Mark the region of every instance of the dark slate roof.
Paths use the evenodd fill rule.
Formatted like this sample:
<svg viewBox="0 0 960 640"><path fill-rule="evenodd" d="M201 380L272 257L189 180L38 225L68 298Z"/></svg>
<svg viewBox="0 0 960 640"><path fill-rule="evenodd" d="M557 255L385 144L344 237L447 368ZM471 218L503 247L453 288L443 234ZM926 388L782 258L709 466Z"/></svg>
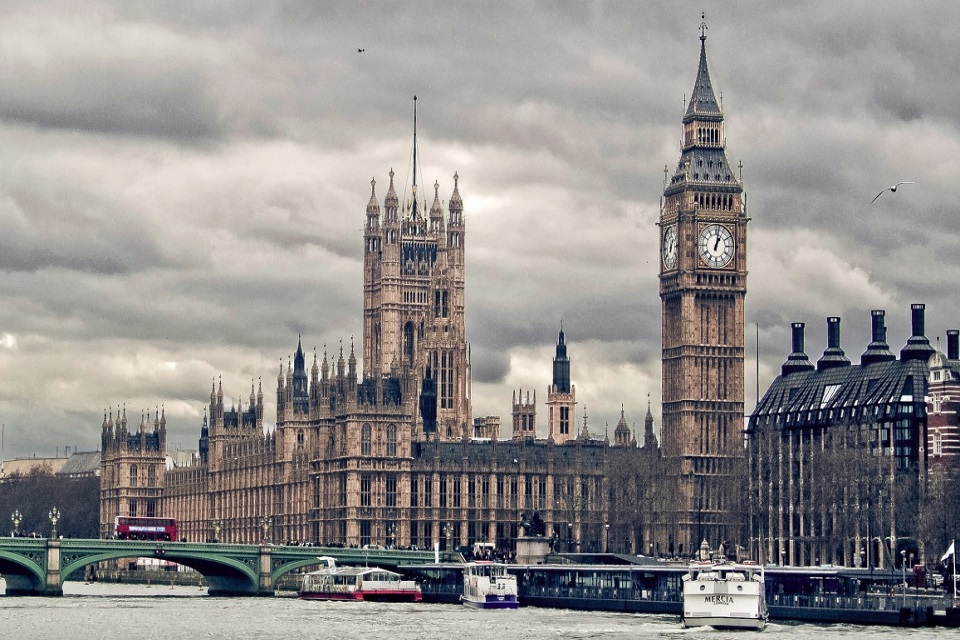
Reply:
<svg viewBox="0 0 960 640"><path fill-rule="evenodd" d="M923 361L903 361L893 360L862 366L858 365L817 371L808 371L779 376L767 391L750 418L750 430L754 429L758 420L775 424L783 428L798 428L812 426L825 426L842 423L867 423L893 419L902 403L913 404L913 418L918 419L926 416L927 363Z"/></svg>
<svg viewBox="0 0 960 640"><path fill-rule="evenodd" d="M75 453L68 459L60 470L59 475L77 476L80 475L92 476L98 473L100 468L101 456L98 450L93 452L81 452Z"/></svg>
<svg viewBox="0 0 960 640"><path fill-rule="evenodd" d="M692 94L684 118L684 122L697 118L719 118L723 116L714 92L710 78L705 49L706 36L701 36L701 43L700 58L697 76Z"/></svg>

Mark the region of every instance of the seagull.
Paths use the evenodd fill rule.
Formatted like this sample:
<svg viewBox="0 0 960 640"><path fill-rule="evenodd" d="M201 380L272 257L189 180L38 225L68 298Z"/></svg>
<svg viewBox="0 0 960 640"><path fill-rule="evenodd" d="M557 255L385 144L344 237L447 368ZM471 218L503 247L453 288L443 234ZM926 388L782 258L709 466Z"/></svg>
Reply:
<svg viewBox="0 0 960 640"><path fill-rule="evenodd" d="M357 51L359 53L361 53L365 52L365 49L363 48L358 48Z"/></svg>
<svg viewBox="0 0 960 640"><path fill-rule="evenodd" d="M901 181L894 185L885 189L881 190L874 198L871 203L875 202L884 192L889 191L895 193L900 185L907 184L918 184L913 181Z"/></svg>

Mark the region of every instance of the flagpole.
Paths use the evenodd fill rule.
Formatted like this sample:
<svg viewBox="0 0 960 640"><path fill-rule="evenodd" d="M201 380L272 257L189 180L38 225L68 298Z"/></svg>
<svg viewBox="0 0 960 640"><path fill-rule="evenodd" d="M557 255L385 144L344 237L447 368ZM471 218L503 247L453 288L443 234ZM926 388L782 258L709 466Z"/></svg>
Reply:
<svg viewBox="0 0 960 640"><path fill-rule="evenodd" d="M954 550L952 561L953 563L953 573L952 577L953 581L953 602L954 608L956 605L957 577L956 564L956 557L955 546L956 538L952 542L952 547Z"/></svg>

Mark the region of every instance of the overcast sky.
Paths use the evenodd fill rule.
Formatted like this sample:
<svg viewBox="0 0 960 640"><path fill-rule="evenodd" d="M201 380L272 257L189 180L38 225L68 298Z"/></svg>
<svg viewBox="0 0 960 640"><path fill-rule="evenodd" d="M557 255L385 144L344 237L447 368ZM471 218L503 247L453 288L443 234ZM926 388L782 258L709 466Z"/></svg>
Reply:
<svg viewBox="0 0 960 640"><path fill-rule="evenodd" d="M275 377L303 335L304 348L334 351L362 331L362 229L373 176L381 203L392 167L401 192L409 193L413 94L418 95L419 151L425 185L438 181L445 202L458 172L467 228L467 331L473 358L474 416L499 415L508 427L513 390L537 390L539 428L547 426L544 403L560 321L566 332L581 424L585 406L593 435L615 426L621 409L641 428L649 394L659 426L660 346L657 221L665 166L676 167L685 97L692 91L698 63L701 10L706 9L708 57L713 84L723 98L729 160L742 163L748 210L747 411L756 403L758 334L760 393L772 382L790 349L790 321L807 322L807 353L815 360L824 351L827 315L842 316L842 346L855 363L869 341L871 308L887 310L888 342L898 352L910 335L909 304L925 302L930 340L960 326L957 204L960 200L960 14L952 2L765 2L490 2L468 3L185 2L6 1L0 5L0 409L6 458L98 449L103 412L124 403L131 421L163 404L170 448L195 449L212 381L222 375L225 397L248 400L252 380L263 378L267 422L275 422ZM882 189L904 179L918 183L869 201Z"/></svg>

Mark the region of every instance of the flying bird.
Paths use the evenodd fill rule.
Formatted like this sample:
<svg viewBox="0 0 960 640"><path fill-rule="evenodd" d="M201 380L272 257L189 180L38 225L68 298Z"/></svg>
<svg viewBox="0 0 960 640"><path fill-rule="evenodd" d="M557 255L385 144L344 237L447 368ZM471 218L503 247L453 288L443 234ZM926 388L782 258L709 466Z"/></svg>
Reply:
<svg viewBox="0 0 960 640"><path fill-rule="evenodd" d="M885 189L881 190L874 198L871 203L875 202L884 192L889 191L895 193L898 187L904 184L917 184L913 181L901 181L894 185Z"/></svg>
<svg viewBox="0 0 960 640"><path fill-rule="evenodd" d="M365 52L365 49L363 48L358 48L357 51L359 53L361 53Z"/></svg>

